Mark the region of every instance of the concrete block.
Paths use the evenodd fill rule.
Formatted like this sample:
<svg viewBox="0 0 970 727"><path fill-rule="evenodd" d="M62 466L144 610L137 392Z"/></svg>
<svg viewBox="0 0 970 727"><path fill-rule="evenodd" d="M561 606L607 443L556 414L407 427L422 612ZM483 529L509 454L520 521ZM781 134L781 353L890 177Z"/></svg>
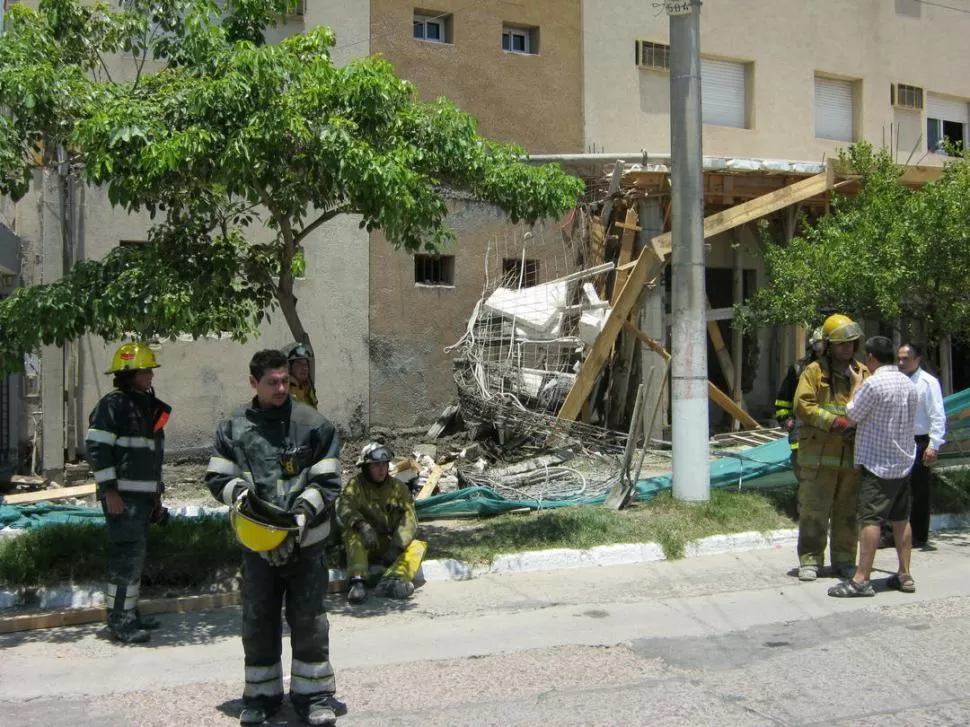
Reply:
<svg viewBox="0 0 970 727"><path fill-rule="evenodd" d="M440 560L430 560L423 562L418 573L418 578L422 577L427 581L468 580L473 577L473 570L465 563L455 559L444 559Z"/></svg>
<svg viewBox="0 0 970 727"><path fill-rule="evenodd" d="M81 608L100 607L104 605L104 586L100 584L82 584L71 586L61 586L36 589L37 606L42 610L57 610L69 608Z"/></svg>
<svg viewBox="0 0 970 727"><path fill-rule="evenodd" d="M684 557L697 557L707 555L721 554L730 552L731 548L729 536L725 535L714 535L708 537L688 542L685 547Z"/></svg>
<svg viewBox="0 0 970 727"><path fill-rule="evenodd" d="M0 610L14 608L22 604L22 599L19 591L7 590L0 590Z"/></svg>
<svg viewBox="0 0 970 727"><path fill-rule="evenodd" d="M546 571L585 567L594 565L588 551L572 549L551 549L547 550L499 555L493 561L489 572L496 573L529 572Z"/></svg>
<svg viewBox="0 0 970 727"><path fill-rule="evenodd" d="M930 531L937 531L949 529L964 529L970 527L970 515L966 514L959 514L946 513L932 515L930 521Z"/></svg>
<svg viewBox="0 0 970 727"><path fill-rule="evenodd" d="M789 546L797 543L798 537L798 528L792 529L781 529L772 531L767 534L766 538L768 545L775 547Z"/></svg>
<svg viewBox="0 0 970 727"><path fill-rule="evenodd" d="M763 549L768 546L768 541L760 532L750 531L741 533L732 534L728 536L729 546L731 552L740 552L748 550Z"/></svg>
<svg viewBox="0 0 970 727"><path fill-rule="evenodd" d="M634 544L621 544L598 546L590 549L588 553L594 564L598 566L624 565L665 560L666 556L661 546L655 543L638 543Z"/></svg>

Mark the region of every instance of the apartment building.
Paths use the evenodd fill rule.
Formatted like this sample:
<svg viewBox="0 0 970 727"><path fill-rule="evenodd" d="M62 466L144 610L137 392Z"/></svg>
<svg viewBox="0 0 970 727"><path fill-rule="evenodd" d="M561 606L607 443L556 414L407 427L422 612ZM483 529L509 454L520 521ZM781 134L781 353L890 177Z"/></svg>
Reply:
<svg viewBox="0 0 970 727"><path fill-rule="evenodd" d="M307 0L302 13L268 35L270 41L323 23L336 29L335 62L380 52L428 101L444 94L478 119L482 135L519 144L533 155L669 153L669 21L657 4L638 0L413 0ZM705 155L819 162L850 142L864 139L893 146L900 162L941 165L940 139L968 142L970 79L962 70L970 22L969 0L933 4L912 0L704 0L701 23ZM307 276L296 283L304 320L317 349L317 383L322 409L351 433L370 426L427 423L454 394L449 346L462 336L486 277L518 270L534 283L555 277L554 259L563 233L557 220L533 230L509 225L504 215L477 201L455 198L450 209L457 242L437 257L393 251L380 234L360 231L354 218L338 218L319 229L307 243ZM290 336L279 315L264 326L261 337L244 345L218 339L162 343L156 385L175 407L168 443L172 453L205 450L217 419L250 395L243 363L256 348L285 345ZM65 351L48 349L23 390L34 396L48 432L43 444L47 469L55 469L59 453L80 447L87 413L110 384L102 372L114 346L88 338ZM23 241L32 264L23 279L29 283L53 279L63 272L62 240L50 210L56 210L59 192L54 175L39 175L32 194L4 215ZM93 258L124 241L145 239L149 220L112 209L100 190L79 189L74 256ZM710 239L709 267L715 289L728 279L733 257L727 236ZM754 240L746 230L739 241L746 282L755 286L763 273ZM772 370L765 368L760 399L773 387ZM485 259L497 240L510 255ZM76 394L66 409L61 404L65 387ZM778 342L769 336L759 343L767 351Z"/></svg>

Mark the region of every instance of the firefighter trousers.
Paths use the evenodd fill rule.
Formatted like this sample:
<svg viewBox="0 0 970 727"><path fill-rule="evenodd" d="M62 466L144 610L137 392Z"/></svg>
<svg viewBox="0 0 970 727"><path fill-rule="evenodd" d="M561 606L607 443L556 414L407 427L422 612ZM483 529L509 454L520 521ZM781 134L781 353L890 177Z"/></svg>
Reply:
<svg viewBox="0 0 970 727"><path fill-rule="evenodd" d="M329 574L324 543L319 543L304 549L297 548L290 561L282 566L272 566L257 552L243 551L242 620L242 636L245 658L245 686L243 696L244 706L260 706L271 708L279 705L283 700L282 637L282 611L285 603L286 619L290 629L292 653L290 692L291 703L298 714L303 718L314 704L327 701L335 692L335 678L329 659L329 624L325 608Z"/></svg>
<svg viewBox="0 0 970 727"><path fill-rule="evenodd" d="M799 508L799 532L797 549L800 566L824 566L826 543L828 539L831 565L838 567L854 565L856 560L858 533L857 513L860 476L859 470L801 467L798 490Z"/></svg>
<svg viewBox="0 0 970 727"><path fill-rule="evenodd" d="M147 493L121 493L127 509L119 515L110 515L103 503L108 540L108 580L105 597L108 627L119 630L134 628L138 620L137 609L141 580L146 559L150 516L156 505L155 495Z"/></svg>
<svg viewBox="0 0 970 727"><path fill-rule="evenodd" d="M382 565L380 554L386 552L391 546L391 539L387 536L379 536L379 549L374 553L370 553L364 545L359 534L356 530L348 529L343 533L348 562L348 577L353 578L366 578L371 560ZM415 539L405 549L384 571L383 577L400 579L413 582L428 546L426 542Z"/></svg>

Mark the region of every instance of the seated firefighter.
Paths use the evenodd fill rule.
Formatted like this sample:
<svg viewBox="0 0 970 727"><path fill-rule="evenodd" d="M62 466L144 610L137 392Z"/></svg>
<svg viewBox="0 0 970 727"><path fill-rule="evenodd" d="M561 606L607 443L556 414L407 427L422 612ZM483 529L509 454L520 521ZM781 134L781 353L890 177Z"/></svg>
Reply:
<svg viewBox="0 0 970 727"><path fill-rule="evenodd" d="M348 483L338 499L337 513L343 527L350 582L348 602L361 604L366 598L365 577L372 562L386 568L377 586L377 595L393 598L406 599L414 592L414 580L426 549L426 543L416 540L417 520L412 494L404 483L389 475L389 466L394 453L381 443L371 442L364 446L357 464L361 471Z"/></svg>

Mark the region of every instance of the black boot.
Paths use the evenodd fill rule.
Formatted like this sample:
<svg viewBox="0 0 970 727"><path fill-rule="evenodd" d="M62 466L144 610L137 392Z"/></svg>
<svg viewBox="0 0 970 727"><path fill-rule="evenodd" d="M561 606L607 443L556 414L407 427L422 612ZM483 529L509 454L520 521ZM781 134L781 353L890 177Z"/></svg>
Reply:
<svg viewBox="0 0 970 727"><path fill-rule="evenodd" d="M364 580L363 578L352 578L350 582L350 587L347 598L349 603L354 604L358 604L364 602L367 597L367 593Z"/></svg>
<svg viewBox="0 0 970 727"><path fill-rule="evenodd" d="M148 630L154 630L160 627L161 623L160 620L152 616L146 616L141 614L140 609L136 608L135 610L138 628Z"/></svg>
<svg viewBox="0 0 970 727"><path fill-rule="evenodd" d="M116 627L109 626L109 632L112 639L125 644L147 643L151 637L150 631L139 627L136 622Z"/></svg>

